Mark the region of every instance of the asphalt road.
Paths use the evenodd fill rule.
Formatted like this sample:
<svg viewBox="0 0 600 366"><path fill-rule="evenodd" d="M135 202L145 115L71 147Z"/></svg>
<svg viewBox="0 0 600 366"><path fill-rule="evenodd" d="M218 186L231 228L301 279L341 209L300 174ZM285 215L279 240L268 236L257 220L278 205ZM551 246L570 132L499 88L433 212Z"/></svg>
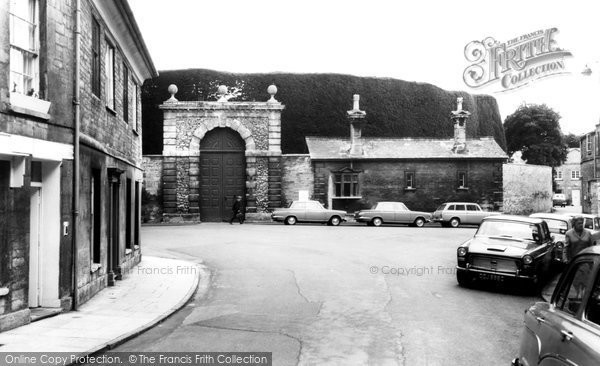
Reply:
<svg viewBox="0 0 600 366"><path fill-rule="evenodd" d="M191 303L157 327L118 347L113 351L194 351L198 352L251 351L273 352L273 365L508 365L518 350L524 310L539 298L505 286L486 286L474 289L465 289L458 286L455 277L455 252L457 245L473 235L475 228L406 227L402 226L389 227L298 225L235 225L206 223L192 226L143 227L142 232L143 254L185 259L203 263L211 271L211 287L206 291L197 293Z"/></svg>

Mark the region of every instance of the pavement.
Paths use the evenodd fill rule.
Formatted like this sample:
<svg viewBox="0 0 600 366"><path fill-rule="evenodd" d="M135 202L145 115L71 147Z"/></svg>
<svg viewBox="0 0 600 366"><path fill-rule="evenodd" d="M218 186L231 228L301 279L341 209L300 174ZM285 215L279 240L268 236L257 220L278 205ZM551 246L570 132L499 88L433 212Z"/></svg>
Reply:
<svg viewBox="0 0 600 366"><path fill-rule="evenodd" d="M187 261L147 256L143 256L142 261L125 274L124 279L116 282L115 286L105 288L84 304L76 311L67 312L0 333L0 352L67 352L81 356L92 354L99 351L112 348L154 326L185 305L198 289L207 290L209 281L209 273L202 265Z"/></svg>

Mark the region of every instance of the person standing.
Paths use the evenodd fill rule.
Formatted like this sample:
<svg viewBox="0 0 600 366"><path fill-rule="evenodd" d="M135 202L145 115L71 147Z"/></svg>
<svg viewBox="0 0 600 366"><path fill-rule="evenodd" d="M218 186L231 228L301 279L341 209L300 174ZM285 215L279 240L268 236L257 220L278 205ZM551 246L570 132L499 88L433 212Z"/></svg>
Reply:
<svg viewBox="0 0 600 366"><path fill-rule="evenodd" d="M573 228L569 230L565 233L565 246L567 249L568 261L570 262L574 256L582 250L588 247L592 246L593 242L592 233L588 230L584 228L584 218L581 216L577 216L573 218Z"/></svg>
<svg viewBox="0 0 600 366"><path fill-rule="evenodd" d="M242 224L243 224L245 217L245 208L242 201L242 197L240 196L236 196L232 208L232 216L229 223L233 225L233 220L237 219L241 225Z"/></svg>

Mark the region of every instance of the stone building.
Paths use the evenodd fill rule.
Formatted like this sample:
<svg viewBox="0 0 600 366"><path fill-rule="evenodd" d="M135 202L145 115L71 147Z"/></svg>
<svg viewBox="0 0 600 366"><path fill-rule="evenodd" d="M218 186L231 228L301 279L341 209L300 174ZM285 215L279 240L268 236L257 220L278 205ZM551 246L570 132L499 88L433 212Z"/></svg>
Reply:
<svg viewBox="0 0 600 366"><path fill-rule="evenodd" d="M439 203L451 200L484 202L491 208L502 206L502 166L508 157L492 137L466 138L466 123L470 113L462 109L462 98L450 117L454 121L455 137L450 139L374 138L362 136L362 127L367 117L366 112L360 110L357 95L353 109L346 114L350 125L350 138L306 137L309 154L281 154L280 147L281 132L280 119L283 106L274 99L275 86L268 87L272 98L267 102L229 102L225 99L226 87L221 85L221 100L214 102L180 102L173 97L159 106L164 112L164 155L144 156L145 177L143 182L148 193L162 198L162 215L155 215L156 220L222 221L230 218L231 197L242 194L246 198L250 219L268 219L270 211L299 198L317 199L330 208L338 208L352 212L381 200L404 201L410 208L433 211ZM177 88L171 85L170 91L173 95Z"/></svg>
<svg viewBox="0 0 600 366"><path fill-rule="evenodd" d="M432 211L441 203L447 201L473 201L501 205L502 199L502 165L507 159L506 154L492 137L469 139L466 135L466 124L470 113L462 109L462 98L458 98L458 109L450 113L454 124L454 139L381 138L362 137L361 129L368 114L359 109L359 95L354 95L354 106L347 116L350 127L350 138L306 137L314 183L311 196L332 208L350 212L370 206L379 201L403 201L410 209ZM286 190L286 197L293 197L296 193Z"/></svg>
<svg viewBox="0 0 600 366"><path fill-rule="evenodd" d="M231 217L231 208L235 195L244 197L248 219L254 219L267 215L269 210L281 206L281 112L285 107L273 97L278 90L273 85L268 88L271 98L266 102L231 102L227 100L225 86L219 87L219 101L190 102L178 101L174 96L178 89L172 84L169 88L172 97L160 106L164 113L163 156L146 157L147 174L145 182L147 191L158 194L152 187L159 189L162 197L162 220L167 221L225 221Z"/></svg>
<svg viewBox="0 0 600 366"><path fill-rule="evenodd" d="M582 156L580 148L569 148L566 161L560 166L555 168L554 176L555 188L555 193L560 193L565 194L568 204L575 206L581 206L581 162Z"/></svg>
<svg viewBox="0 0 600 366"><path fill-rule="evenodd" d="M140 259L139 236L142 170L141 145L140 87L144 80L157 74L127 2L115 0L55 0L11 0L0 3L0 331L28 323L39 308L58 311L75 307L121 276L122 272Z"/></svg>
<svg viewBox="0 0 600 366"><path fill-rule="evenodd" d="M584 135L580 139L580 143L581 161L580 165L581 169L582 213L589 213L598 214L600 205L600 186L598 180L600 176L600 123L596 125L594 130Z"/></svg>

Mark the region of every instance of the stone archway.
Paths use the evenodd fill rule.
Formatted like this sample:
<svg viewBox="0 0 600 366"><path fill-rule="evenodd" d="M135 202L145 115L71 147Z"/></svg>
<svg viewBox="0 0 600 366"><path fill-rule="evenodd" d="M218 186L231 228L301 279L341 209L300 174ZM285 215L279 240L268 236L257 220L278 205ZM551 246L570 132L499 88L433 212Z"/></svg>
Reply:
<svg viewBox="0 0 600 366"><path fill-rule="evenodd" d="M244 126L237 120L232 121L216 120L202 121L202 124L194 130L190 141L189 150L190 152L194 152L200 150L200 143L206 134L208 132L216 128L228 128L238 133L245 143L245 149L251 151L256 148L254 139L250 130Z"/></svg>

